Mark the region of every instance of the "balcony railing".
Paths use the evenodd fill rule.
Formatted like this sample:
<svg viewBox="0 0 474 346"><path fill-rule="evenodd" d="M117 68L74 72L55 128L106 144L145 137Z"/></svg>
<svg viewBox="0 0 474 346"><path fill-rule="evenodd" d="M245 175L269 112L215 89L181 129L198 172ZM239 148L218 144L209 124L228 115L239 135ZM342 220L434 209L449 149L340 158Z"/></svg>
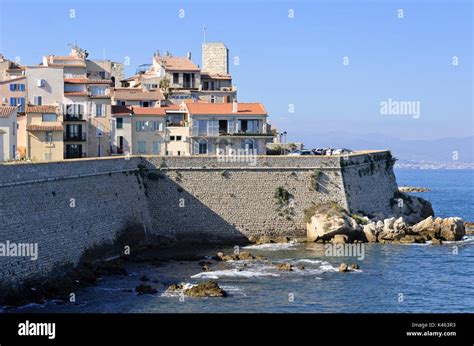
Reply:
<svg viewBox="0 0 474 346"><path fill-rule="evenodd" d="M83 114L65 114L64 117L64 121L81 121L85 120L83 116Z"/></svg>
<svg viewBox="0 0 474 346"><path fill-rule="evenodd" d="M73 151L69 152L65 152L64 156L66 160L67 159L82 158L84 158L86 157L86 153L76 152Z"/></svg>
<svg viewBox="0 0 474 346"><path fill-rule="evenodd" d="M74 132L72 133L65 132L64 135L64 141L86 141L86 134L85 132L79 133Z"/></svg>

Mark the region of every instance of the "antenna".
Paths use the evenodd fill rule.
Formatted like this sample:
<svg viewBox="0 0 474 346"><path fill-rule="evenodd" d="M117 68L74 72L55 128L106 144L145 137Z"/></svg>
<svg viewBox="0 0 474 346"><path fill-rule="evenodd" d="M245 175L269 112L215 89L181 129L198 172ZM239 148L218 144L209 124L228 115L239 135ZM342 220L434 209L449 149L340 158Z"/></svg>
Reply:
<svg viewBox="0 0 474 346"><path fill-rule="evenodd" d="M203 28L203 42L206 43L206 26L204 23Z"/></svg>

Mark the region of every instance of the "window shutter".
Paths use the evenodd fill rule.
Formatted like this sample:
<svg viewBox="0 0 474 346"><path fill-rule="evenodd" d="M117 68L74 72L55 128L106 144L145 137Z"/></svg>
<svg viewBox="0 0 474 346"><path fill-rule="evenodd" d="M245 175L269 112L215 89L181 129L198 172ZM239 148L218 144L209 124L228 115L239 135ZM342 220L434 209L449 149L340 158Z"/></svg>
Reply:
<svg viewBox="0 0 474 346"><path fill-rule="evenodd" d="M198 121L193 121L192 126L192 134L193 136L197 136L198 134Z"/></svg>
<svg viewBox="0 0 474 346"><path fill-rule="evenodd" d="M21 84L20 86L20 90L23 91L25 91L25 84Z"/></svg>
<svg viewBox="0 0 474 346"><path fill-rule="evenodd" d="M10 106L14 106L18 105L16 103L16 98L12 97L10 97Z"/></svg>
<svg viewBox="0 0 474 346"><path fill-rule="evenodd" d="M10 84L9 87L10 85L10 91L14 91L14 84Z"/></svg>
<svg viewBox="0 0 474 346"><path fill-rule="evenodd" d="M184 142L186 142L186 136L182 136L182 139L180 139Z"/></svg>
<svg viewBox="0 0 474 346"><path fill-rule="evenodd" d="M212 154L213 152L212 140L210 139L209 138L207 145L207 154Z"/></svg>
<svg viewBox="0 0 474 346"><path fill-rule="evenodd" d="M199 143L198 141L194 141L193 144L193 154L199 154Z"/></svg>

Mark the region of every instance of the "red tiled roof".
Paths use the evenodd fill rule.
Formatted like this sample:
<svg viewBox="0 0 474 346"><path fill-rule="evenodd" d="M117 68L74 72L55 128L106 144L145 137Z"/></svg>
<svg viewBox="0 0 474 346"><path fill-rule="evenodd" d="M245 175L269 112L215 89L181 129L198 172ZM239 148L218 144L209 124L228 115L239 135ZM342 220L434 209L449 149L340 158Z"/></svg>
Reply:
<svg viewBox="0 0 474 346"><path fill-rule="evenodd" d="M58 107L53 105L42 105L40 106L26 106L26 108L25 112L28 113L57 113L58 109Z"/></svg>
<svg viewBox="0 0 474 346"><path fill-rule="evenodd" d="M86 78L65 78L64 81L65 83L76 84L84 84L88 83L89 80Z"/></svg>
<svg viewBox="0 0 474 346"><path fill-rule="evenodd" d="M26 76L22 76L20 77L16 77L11 79L0 81L0 84L6 84L24 79L26 78Z"/></svg>
<svg viewBox="0 0 474 346"><path fill-rule="evenodd" d="M50 123L52 124L44 125L27 125L26 128L27 131L63 131L63 127L61 123Z"/></svg>
<svg viewBox="0 0 474 346"><path fill-rule="evenodd" d="M192 61L185 57L160 56L155 56L155 60L162 65L165 69L169 70L178 71L199 71L199 69Z"/></svg>
<svg viewBox="0 0 474 346"><path fill-rule="evenodd" d="M8 106L0 106L0 118L8 118L17 108L18 107Z"/></svg>
<svg viewBox="0 0 474 346"><path fill-rule="evenodd" d="M261 103L238 103L238 112L234 113L233 111L233 103L198 103L188 102L186 106L190 114L204 115L205 114L230 115L267 115L266 111L264 107Z"/></svg>
<svg viewBox="0 0 474 346"><path fill-rule="evenodd" d="M112 80L102 79L89 79L88 82L88 84L111 84L112 82Z"/></svg>
<svg viewBox="0 0 474 346"><path fill-rule="evenodd" d="M226 80L230 80L233 78L229 75L221 74L217 74L205 72L203 72L202 74L201 72L201 77L209 78L214 79Z"/></svg>
<svg viewBox="0 0 474 346"><path fill-rule="evenodd" d="M163 100L165 99L161 91L157 89L152 91L145 91L141 89L125 88L118 88L114 90L114 98L117 100L133 100L137 101L142 100Z"/></svg>

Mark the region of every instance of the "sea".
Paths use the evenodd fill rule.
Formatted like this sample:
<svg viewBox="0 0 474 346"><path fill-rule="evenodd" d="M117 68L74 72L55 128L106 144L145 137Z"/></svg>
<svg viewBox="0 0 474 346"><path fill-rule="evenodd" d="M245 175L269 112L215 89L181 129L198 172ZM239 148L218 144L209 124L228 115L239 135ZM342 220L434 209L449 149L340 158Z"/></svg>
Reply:
<svg viewBox="0 0 474 346"><path fill-rule="evenodd" d="M269 261L251 261L211 262L209 271L202 271L202 264L195 260L170 260L157 263L127 263L128 276L107 276L100 279L96 285L75 292L75 302L68 303L49 301L44 304L32 304L14 309L4 308L3 312L72 313L343 313L474 313L474 236L468 236L461 242L446 242L440 246L427 244L363 244L363 256L342 257L328 254L323 244L292 243L256 245L240 248L239 251L249 251L253 254L265 256ZM474 221L474 170L429 170L397 169L395 172L399 186L404 185L430 188L429 192L413 194L431 201L437 217L459 216L467 221ZM177 292L170 293L166 289L170 284L183 283L189 286L207 280L214 280L227 292L227 298L189 298ZM157 289L158 293L151 295L138 295L134 290L136 286L143 283ZM340 262L359 264L359 269L344 273L337 272ZM282 272L275 267L279 263L289 263L294 266L292 271ZM235 247L221 249L227 253L235 252ZM216 252L210 250L201 255L210 257ZM150 279L146 283L140 280L144 275Z"/></svg>

